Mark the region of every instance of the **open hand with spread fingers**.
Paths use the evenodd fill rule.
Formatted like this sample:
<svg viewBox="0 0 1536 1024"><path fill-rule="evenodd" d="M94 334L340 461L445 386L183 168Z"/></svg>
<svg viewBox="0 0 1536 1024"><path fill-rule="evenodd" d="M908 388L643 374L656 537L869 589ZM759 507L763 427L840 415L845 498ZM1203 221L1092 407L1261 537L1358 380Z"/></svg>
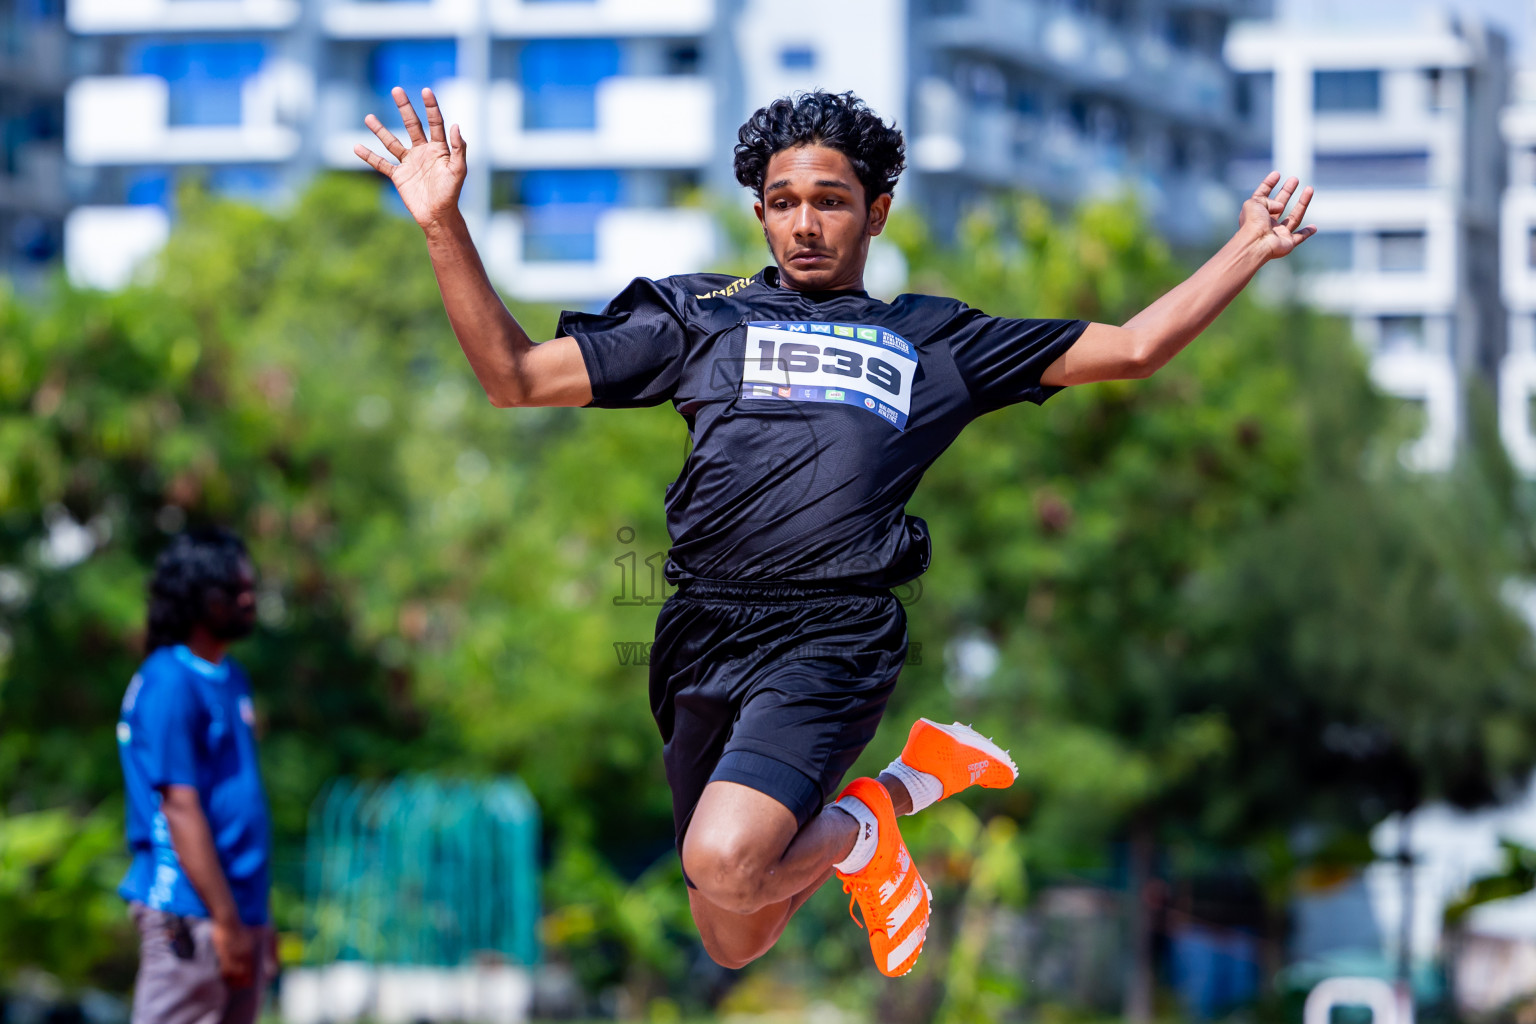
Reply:
<svg viewBox="0 0 1536 1024"><path fill-rule="evenodd" d="M424 228L446 213L455 209L466 174L465 147L457 123L445 135L443 118L432 90L423 88L422 95L430 135L425 131L405 90L397 86L391 91L412 144L406 147L371 113L363 121L399 163L392 163L360 143L354 146L354 153L382 174L390 179L413 218Z"/></svg>
<svg viewBox="0 0 1536 1024"><path fill-rule="evenodd" d="M1239 218L1239 232L1251 236L1268 259L1283 258L1318 230L1315 226L1301 227L1301 222L1313 194L1311 185L1301 191L1289 213L1284 212L1300 181L1295 177L1288 178L1277 194L1272 194L1281 180L1280 172L1272 170L1242 205Z"/></svg>

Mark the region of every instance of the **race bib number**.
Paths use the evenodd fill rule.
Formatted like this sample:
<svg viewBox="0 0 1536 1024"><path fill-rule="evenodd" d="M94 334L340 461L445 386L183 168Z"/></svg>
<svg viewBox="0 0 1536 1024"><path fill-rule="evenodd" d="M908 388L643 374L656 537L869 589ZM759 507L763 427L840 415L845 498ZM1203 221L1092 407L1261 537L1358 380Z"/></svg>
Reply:
<svg viewBox="0 0 1536 1024"><path fill-rule="evenodd" d="M856 406L882 418L903 431L910 411L911 390L918 363L914 349L907 340L886 329L870 325L813 322L752 322L748 323L741 398L821 402Z"/></svg>

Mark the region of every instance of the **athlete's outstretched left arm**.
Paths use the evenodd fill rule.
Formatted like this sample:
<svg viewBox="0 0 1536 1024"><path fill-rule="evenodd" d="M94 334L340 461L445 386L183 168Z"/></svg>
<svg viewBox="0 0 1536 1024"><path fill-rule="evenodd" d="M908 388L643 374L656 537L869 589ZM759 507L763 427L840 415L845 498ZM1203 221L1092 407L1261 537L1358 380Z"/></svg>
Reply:
<svg viewBox="0 0 1536 1024"><path fill-rule="evenodd" d="M1145 378L1167 363L1214 320L1266 262L1286 256L1318 229L1300 224L1314 191L1310 186L1302 190L1289 213L1284 212L1299 183L1295 176L1286 181L1278 194L1271 194L1280 181L1280 172L1271 172L1241 207L1239 228L1232 238L1190 277L1120 327L1092 322L1068 351L1061 356L1043 373L1040 383L1053 386L1081 384L1107 380Z"/></svg>

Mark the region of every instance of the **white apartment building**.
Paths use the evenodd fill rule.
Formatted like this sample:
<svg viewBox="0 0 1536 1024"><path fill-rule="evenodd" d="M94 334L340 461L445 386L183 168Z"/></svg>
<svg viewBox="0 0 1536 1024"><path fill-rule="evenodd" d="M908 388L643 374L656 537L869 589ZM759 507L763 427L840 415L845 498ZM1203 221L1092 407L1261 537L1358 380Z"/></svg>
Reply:
<svg viewBox="0 0 1536 1024"><path fill-rule="evenodd" d="M45 0L0 0L0 273L31 284L40 280L48 263L55 259L62 245L62 220L68 205L62 142L63 96L66 85L67 42L60 13Z"/></svg>
<svg viewBox="0 0 1536 1024"><path fill-rule="evenodd" d="M1504 38L1476 24L1442 17L1429 23L1406 19L1372 28L1322 28L1285 21L1236 24L1226 41L1226 58L1238 73L1254 135L1251 149L1231 165L1232 183L1255 183L1272 167L1317 187L1308 217L1320 230L1299 253L1303 295L1318 307L1351 318L1357 339L1371 352L1373 377L1383 390L1424 405L1426 431L1402 453L1406 463L1429 471L1452 463L1462 431L1464 384L1475 374L1492 381L1503 354L1504 321L1497 286L1498 222L1503 162L1498 120L1508 80Z"/></svg>
<svg viewBox="0 0 1536 1024"><path fill-rule="evenodd" d="M361 120L371 110L394 122L388 86L434 87L449 118L462 124L472 162L463 205L494 279L518 299L593 303L616 292L632 277L706 268L719 248L710 212L678 203L698 187L739 197L730 166L737 126L762 103L800 88L853 89L908 132L910 169L899 192L946 232L967 204L997 189L1030 188L1061 204L1128 185L1139 191L1166 231L1201 242L1236 209L1221 173L1239 126L1219 48L1229 19L1268 0L842 0L838 17L860 32L826 32L810 0L66 0L66 19L83 73L68 83L64 142L76 204L64 225L66 266L77 281L118 287L167 237L176 183L190 172L203 175L218 192L280 200L321 167L369 173L350 151L357 140L378 147Z"/></svg>
<svg viewBox="0 0 1536 1024"><path fill-rule="evenodd" d="M1232 18L1267 16L1267 0L914 0L911 14L913 95L912 164L924 204L938 225L952 224L979 195L1017 189L1028 190L1066 208L1084 198L1130 189L1163 235L1176 243L1201 247L1229 232L1238 201L1226 185L1225 168L1243 130L1235 108L1232 74L1223 61L1222 45Z"/></svg>
<svg viewBox="0 0 1536 1024"><path fill-rule="evenodd" d="M90 198L66 222L66 264L76 280L117 287L167 236L174 183L190 170L206 174L219 191L275 199L322 166L369 172L350 151L358 141L380 148L361 120L371 111L398 125L388 89L400 83L418 100L421 87L432 86L449 118L461 124L473 164L463 203L492 277L520 299L557 301L613 294L637 274L660 276L698 268L714 253L713 227L706 211L674 209L680 196L699 185L722 151L717 90L709 70L718 19L713 0L149 0L69 0L66 17L92 72L71 82L64 105L68 161L91 172Z"/></svg>
<svg viewBox="0 0 1536 1024"><path fill-rule="evenodd" d="M1499 414L1501 435L1512 461L1526 475L1536 475L1536 433L1532 427L1531 400L1536 391L1536 71L1527 70L1514 75L1510 102L1501 115L1501 127L1508 154L1507 184L1502 203L1500 234L1500 271L1502 296L1508 315L1508 349L1499 371Z"/></svg>

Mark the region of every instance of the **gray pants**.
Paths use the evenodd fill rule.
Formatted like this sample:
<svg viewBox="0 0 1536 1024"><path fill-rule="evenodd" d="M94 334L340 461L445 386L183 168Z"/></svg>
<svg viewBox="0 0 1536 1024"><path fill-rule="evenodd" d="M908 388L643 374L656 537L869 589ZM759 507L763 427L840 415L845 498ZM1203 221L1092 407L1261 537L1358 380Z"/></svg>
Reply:
<svg viewBox="0 0 1536 1024"><path fill-rule="evenodd" d="M270 926L251 926L255 949L255 984L242 989L231 989L222 979L212 940L212 922L204 918L186 918L193 941L192 957L183 960L174 950L171 937L175 916L132 901L129 908L140 935L140 960L134 990L132 1024L254 1024L258 1017L262 993L277 966L269 961Z"/></svg>

